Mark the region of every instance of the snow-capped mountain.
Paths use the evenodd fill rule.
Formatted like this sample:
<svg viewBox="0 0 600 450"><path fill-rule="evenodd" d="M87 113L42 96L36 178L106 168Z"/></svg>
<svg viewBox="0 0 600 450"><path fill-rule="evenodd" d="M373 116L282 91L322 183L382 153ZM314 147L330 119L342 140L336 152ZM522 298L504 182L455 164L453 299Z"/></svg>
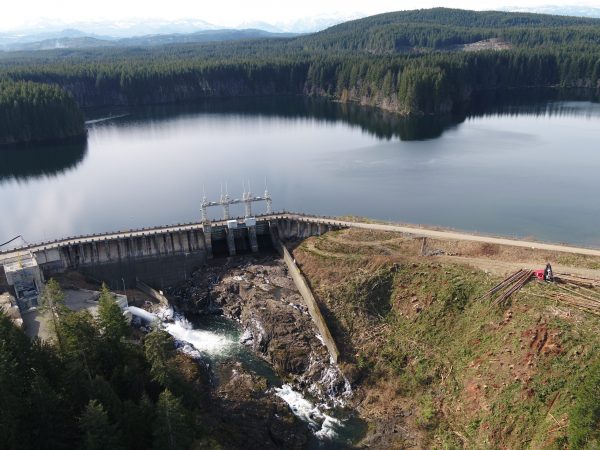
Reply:
<svg viewBox="0 0 600 450"><path fill-rule="evenodd" d="M319 31L346 21L365 17L365 14L356 12L354 13L332 14L311 16L289 21L270 23L257 21L251 22L244 22L235 27L239 29L250 28L259 29L272 32L303 33L310 33Z"/></svg>

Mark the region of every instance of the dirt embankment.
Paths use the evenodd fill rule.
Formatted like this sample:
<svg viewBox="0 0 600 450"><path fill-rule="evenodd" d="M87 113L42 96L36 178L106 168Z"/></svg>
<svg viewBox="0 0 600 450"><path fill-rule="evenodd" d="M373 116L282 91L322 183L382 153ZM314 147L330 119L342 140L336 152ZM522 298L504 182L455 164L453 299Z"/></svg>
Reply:
<svg viewBox="0 0 600 450"><path fill-rule="evenodd" d="M594 349L600 348L600 324L597 317L556 301L555 294L561 290L552 284L532 281L503 305L494 305L481 295L516 268L543 268L548 261L565 272L580 273L600 279L600 258L475 242L448 241L417 238L389 232L349 229L307 239L294 250L294 257L314 289L346 363L356 371L358 412L371 424L364 444L375 448L565 448L570 441L570 415L579 400L577 389L598 357Z"/></svg>

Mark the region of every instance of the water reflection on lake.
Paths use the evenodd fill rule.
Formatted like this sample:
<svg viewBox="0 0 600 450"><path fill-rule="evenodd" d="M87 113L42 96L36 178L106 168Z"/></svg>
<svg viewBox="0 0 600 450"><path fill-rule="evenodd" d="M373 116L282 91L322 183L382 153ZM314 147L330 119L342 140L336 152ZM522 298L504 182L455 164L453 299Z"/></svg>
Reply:
<svg viewBox="0 0 600 450"><path fill-rule="evenodd" d="M476 114L437 118L402 119L393 114L349 105L286 98L211 101L201 105L88 112L91 119L128 114L89 125L88 144L0 150L0 243L20 234L32 242L70 235L198 220L202 191L215 200L223 184L235 197L241 195L242 183L250 180L254 193L263 191L266 178L276 208L320 214L369 216L378 219L445 226L504 235L532 236L546 240L600 246L600 204L595 200L599 191L600 105L591 102L529 99L486 102L471 109Z"/></svg>

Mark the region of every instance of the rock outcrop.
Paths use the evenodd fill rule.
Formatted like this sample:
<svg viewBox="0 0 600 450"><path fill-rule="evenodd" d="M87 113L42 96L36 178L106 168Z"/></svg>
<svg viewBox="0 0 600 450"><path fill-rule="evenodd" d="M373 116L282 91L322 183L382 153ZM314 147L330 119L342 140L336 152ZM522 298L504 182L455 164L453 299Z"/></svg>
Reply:
<svg viewBox="0 0 600 450"><path fill-rule="evenodd" d="M177 308L187 315L222 314L240 323L242 331L241 341L262 358L272 365L278 375L323 400L337 401L350 392L350 385L338 368L330 362L330 357L292 280L288 275L286 266L281 260L273 257L257 258L250 257L227 262L223 265L205 268L195 273L191 279L171 292Z"/></svg>
<svg viewBox="0 0 600 450"><path fill-rule="evenodd" d="M230 428L236 431L227 435L219 435L221 444L226 448L236 449L240 448L251 449L304 449L310 438L309 429L298 419L294 415L285 402L276 396L272 395L264 395L268 383L265 379L245 371L240 363L231 362L219 366L217 375L220 381L216 398L219 406L214 417L220 424L220 429Z"/></svg>

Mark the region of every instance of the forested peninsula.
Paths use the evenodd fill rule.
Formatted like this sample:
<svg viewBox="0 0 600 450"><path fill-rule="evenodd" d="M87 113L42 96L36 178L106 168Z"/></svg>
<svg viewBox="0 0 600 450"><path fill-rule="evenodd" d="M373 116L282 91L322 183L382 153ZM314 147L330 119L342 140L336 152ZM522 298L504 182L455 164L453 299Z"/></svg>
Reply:
<svg viewBox="0 0 600 450"><path fill-rule="evenodd" d="M40 142L79 138L85 135L84 117L81 111L70 94L59 86L28 81L15 81L5 80L0 82L0 145Z"/></svg>
<svg viewBox="0 0 600 450"><path fill-rule="evenodd" d="M0 56L0 77L13 83L34 82L37 90L65 90L81 108L107 106L189 102L214 97L285 95L318 96L341 102L353 102L407 115L451 113L467 110L474 93L490 90L543 87L600 89L600 19L555 16L523 13L483 12L436 8L432 9L382 14L341 24L318 33L298 37L139 48L132 47L9 53ZM32 89L21 89L24 102L32 105L37 115L31 114L20 120L25 130L33 130L32 120L49 115L41 104L29 98L36 95ZM58 105L64 108L64 124L55 126L56 138L69 134L75 115L67 96L63 95ZM0 142L47 135L18 130L19 123L10 122L0 130Z"/></svg>

